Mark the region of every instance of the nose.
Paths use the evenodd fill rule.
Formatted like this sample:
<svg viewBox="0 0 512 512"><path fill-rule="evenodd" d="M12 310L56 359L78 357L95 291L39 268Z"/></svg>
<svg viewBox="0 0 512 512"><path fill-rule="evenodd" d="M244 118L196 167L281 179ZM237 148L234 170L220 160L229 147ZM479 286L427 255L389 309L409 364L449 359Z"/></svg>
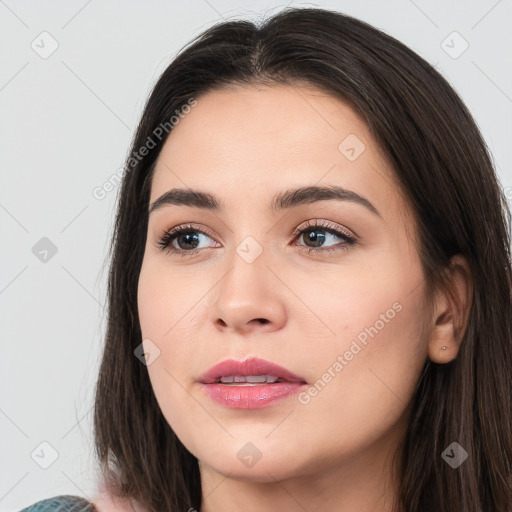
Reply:
<svg viewBox="0 0 512 512"><path fill-rule="evenodd" d="M269 268L267 259L262 254L254 261L249 263L235 253L229 270L213 290L213 302L210 309L211 320L217 329L224 332L229 331L247 335L253 332L271 332L282 328L286 320L286 288L273 271Z"/></svg>

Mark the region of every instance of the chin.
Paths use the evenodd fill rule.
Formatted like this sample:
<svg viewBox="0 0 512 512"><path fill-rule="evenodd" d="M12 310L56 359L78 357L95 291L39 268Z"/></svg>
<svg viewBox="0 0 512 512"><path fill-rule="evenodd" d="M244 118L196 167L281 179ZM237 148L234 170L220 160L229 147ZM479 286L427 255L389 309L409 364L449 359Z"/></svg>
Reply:
<svg viewBox="0 0 512 512"><path fill-rule="evenodd" d="M282 439L277 438L271 442L263 437L254 436L252 441L229 440L225 443L217 443L213 446L207 447L202 444L198 454L194 453L202 465L207 466L223 476L242 481L265 483L272 483L276 481L309 474L314 464L307 460L299 458L299 455L305 455L303 451L289 444L284 444ZM250 435L244 438L249 439Z"/></svg>

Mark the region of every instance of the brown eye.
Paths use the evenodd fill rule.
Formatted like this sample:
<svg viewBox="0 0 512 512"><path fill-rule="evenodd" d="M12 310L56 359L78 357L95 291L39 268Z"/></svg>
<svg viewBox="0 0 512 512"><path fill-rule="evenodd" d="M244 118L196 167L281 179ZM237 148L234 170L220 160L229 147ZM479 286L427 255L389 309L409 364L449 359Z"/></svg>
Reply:
<svg viewBox="0 0 512 512"><path fill-rule="evenodd" d="M202 248L198 247L203 237L210 238L207 234L200 230L195 228L191 225L179 226L169 231L165 232L156 245L162 250L171 253L178 254L185 256L197 253Z"/></svg>
<svg viewBox="0 0 512 512"><path fill-rule="evenodd" d="M305 244L297 244L309 252L315 252L320 253L341 250L346 250L353 244L357 243L357 238L334 227L331 223L320 221L313 221L313 223L308 224L306 228L297 231L295 239L304 239ZM337 238L343 241L332 246L323 247L331 238Z"/></svg>

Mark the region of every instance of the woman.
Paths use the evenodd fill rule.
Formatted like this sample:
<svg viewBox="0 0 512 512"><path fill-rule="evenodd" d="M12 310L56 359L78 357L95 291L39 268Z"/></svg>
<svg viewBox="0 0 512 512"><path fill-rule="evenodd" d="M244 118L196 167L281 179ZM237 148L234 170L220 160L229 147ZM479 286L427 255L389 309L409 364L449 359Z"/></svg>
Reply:
<svg viewBox="0 0 512 512"><path fill-rule="evenodd" d="M91 502L74 497L76 510L128 511L311 510L406 512L458 511L507 512L512 511L511 298L510 213L482 137L458 95L430 65L398 41L360 21L322 9L286 9L258 27L246 21L224 22L206 31L181 52L161 76L146 105L127 163L118 205L109 284L109 324L95 401L95 443L101 467L101 491ZM29 511L58 510L58 497L28 507Z"/></svg>

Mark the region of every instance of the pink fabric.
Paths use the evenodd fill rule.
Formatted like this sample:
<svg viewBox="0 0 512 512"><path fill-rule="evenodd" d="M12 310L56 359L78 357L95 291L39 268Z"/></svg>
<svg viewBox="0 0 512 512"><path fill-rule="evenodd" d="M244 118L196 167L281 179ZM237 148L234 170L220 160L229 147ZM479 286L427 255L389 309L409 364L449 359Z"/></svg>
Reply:
<svg viewBox="0 0 512 512"><path fill-rule="evenodd" d="M99 512L146 512L139 505L128 499L114 498L109 492L105 486L99 487L99 489L97 494L92 498L92 501L97 508Z"/></svg>

